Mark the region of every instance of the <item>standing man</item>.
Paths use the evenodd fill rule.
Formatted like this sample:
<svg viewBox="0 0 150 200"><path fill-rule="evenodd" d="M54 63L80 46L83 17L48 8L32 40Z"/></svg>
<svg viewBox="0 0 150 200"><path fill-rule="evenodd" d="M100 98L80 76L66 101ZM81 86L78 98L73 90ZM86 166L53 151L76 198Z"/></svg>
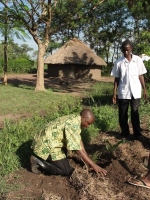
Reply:
<svg viewBox="0 0 150 200"><path fill-rule="evenodd" d="M132 53L133 48L132 44L129 40L125 40L122 44L121 49L123 56L115 62L114 66L112 70L111 75L115 77L114 81L114 85L113 98L112 100L114 104L116 104L117 88L118 90L118 95L119 117L119 121L120 127L122 132L121 133L123 137L127 137L131 134L129 133L128 116L128 111L129 105L130 103L131 111L131 119L133 130L134 138L137 139L141 136L141 132L139 116L138 110L140 103L141 94L143 88L143 94L145 99L147 99L147 95L146 90L144 78L143 73L144 75L147 71L141 58L140 57L133 54Z"/></svg>

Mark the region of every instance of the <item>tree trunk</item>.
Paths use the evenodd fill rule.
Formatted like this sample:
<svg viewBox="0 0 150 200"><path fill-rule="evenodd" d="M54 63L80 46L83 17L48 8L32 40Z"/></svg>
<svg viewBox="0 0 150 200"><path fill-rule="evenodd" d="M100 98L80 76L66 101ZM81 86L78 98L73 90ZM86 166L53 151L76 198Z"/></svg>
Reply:
<svg viewBox="0 0 150 200"><path fill-rule="evenodd" d="M35 91L45 91L44 80L44 59L45 49L45 45L41 44L39 44L38 47L38 55L37 70L37 75L36 86Z"/></svg>
<svg viewBox="0 0 150 200"><path fill-rule="evenodd" d="M7 36L5 36L4 39L4 75L3 84L6 85L7 85L7 66L8 60L7 47Z"/></svg>
<svg viewBox="0 0 150 200"><path fill-rule="evenodd" d="M7 10L5 10L5 26L4 30L5 28L4 43L4 75L3 84L6 85L7 85L7 73L8 59L8 53L7 49L8 43L8 21ZM7 5L7 0L5 2Z"/></svg>

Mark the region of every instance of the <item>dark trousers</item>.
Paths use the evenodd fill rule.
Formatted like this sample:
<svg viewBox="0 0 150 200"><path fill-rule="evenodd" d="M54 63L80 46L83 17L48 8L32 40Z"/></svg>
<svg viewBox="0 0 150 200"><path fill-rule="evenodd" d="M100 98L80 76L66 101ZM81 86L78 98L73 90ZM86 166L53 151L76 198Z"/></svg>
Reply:
<svg viewBox="0 0 150 200"><path fill-rule="evenodd" d="M71 167L67 158L61 159L62 160L52 161L52 160L50 156L48 158L46 161L40 158L36 155L35 156L43 162L43 166L41 167L40 165L40 167L42 170L50 175L54 175L69 176L71 175L74 169Z"/></svg>
<svg viewBox="0 0 150 200"><path fill-rule="evenodd" d="M141 129L140 127L140 123L138 110L140 103L140 99L136 99L132 98L133 99L118 99L119 113L119 121L120 127L122 131L122 132L124 135L128 135L129 133L128 116L128 110L130 104L131 110L131 119L133 130L133 134L136 135L140 134Z"/></svg>

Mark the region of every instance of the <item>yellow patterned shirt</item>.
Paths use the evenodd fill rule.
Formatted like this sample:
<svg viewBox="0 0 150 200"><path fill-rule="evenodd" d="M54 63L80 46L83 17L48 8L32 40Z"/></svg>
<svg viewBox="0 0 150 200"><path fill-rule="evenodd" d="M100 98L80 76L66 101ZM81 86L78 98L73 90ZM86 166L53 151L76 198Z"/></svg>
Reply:
<svg viewBox="0 0 150 200"><path fill-rule="evenodd" d="M66 116L60 117L52 121L47 125L45 129L40 132L39 134L35 135L32 145L32 148L35 154L45 160L47 159L50 154L53 161L54 161L62 159L66 157L65 153L63 152L62 148L65 147L69 150L81 150L82 148L80 143L81 139L81 117L82 116L73 114Z"/></svg>

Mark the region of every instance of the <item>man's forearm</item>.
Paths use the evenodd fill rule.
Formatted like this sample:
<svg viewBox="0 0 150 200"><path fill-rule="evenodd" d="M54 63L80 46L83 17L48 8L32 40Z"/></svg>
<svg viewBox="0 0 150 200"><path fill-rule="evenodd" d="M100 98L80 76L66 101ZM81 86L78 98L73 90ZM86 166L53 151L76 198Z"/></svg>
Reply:
<svg viewBox="0 0 150 200"><path fill-rule="evenodd" d="M143 90L146 90L145 84L144 77L145 76L141 75L140 74L139 79Z"/></svg>
<svg viewBox="0 0 150 200"><path fill-rule="evenodd" d="M87 163L92 167L95 165L96 165L91 159L86 152L82 149L83 150L77 150L76 153Z"/></svg>
<svg viewBox="0 0 150 200"><path fill-rule="evenodd" d="M80 141L81 146L83 151L87 154L86 150L85 149L82 141Z"/></svg>
<svg viewBox="0 0 150 200"><path fill-rule="evenodd" d="M114 82L114 86L113 95L116 95L118 86L119 84L119 78L115 77Z"/></svg>

